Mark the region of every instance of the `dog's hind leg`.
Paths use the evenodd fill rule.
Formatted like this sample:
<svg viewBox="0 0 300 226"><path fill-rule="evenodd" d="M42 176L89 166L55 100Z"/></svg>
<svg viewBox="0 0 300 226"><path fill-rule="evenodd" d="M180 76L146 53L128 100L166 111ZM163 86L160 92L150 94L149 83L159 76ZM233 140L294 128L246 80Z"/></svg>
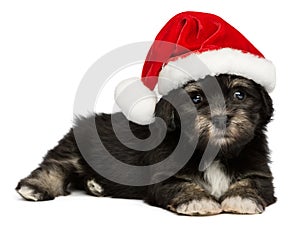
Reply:
<svg viewBox="0 0 300 226"><path fill-rule="evenodd" d="M103 188L97 180L96 178L87 178L85 181L85 189L87 193L87 194L99 197L103 196L104 190Z"/></svg>
<svg viewBox="0 0 300 226"><path fill-rule="evenodd" d="M25 178L20 181L16 188L17 192L24 198L27 200L36 201L48 200L53 199L58 196L70 194L67 189L68 185L72 182L72 178L76 177L77 181L82 171L83 163L81 156L77 148L75 140L73 134L72 129L59 143L56 147L48 152L43 161L38 168L33 171L29 176Z"/></svg>

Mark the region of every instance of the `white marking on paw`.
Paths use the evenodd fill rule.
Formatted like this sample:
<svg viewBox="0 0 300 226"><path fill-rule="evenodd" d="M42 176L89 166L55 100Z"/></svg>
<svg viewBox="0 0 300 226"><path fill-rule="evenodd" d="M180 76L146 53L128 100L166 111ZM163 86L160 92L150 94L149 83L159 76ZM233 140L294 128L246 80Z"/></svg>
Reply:
<svg viewBox="0 0 300 226"><path fill-rule="evenodd" d="M27 200L38 201L40 198L40 194L39 194L33 189L27 186L23 186L18 190L17 191L21 196Z"/></svg>
<svg viewBox="0 0 300 226"><path fill-rule="evenodd" d="M104 190L103 189L94 179L90 179L92 180L88 180L87 183L88 188L91 193L97 196L101 196Z"/></svg>
<svg viewBox="0 0 300 226"><path fill-rule="evenodd" d="M188 215L212 215L221 213L222 211L220 204L212 200L207 199L203 199L201 200L193 200L187 203L179 205L176 210L177 213Z"/></svg>
<svg viewBox="0 0 300 226"><path fill-rule="evenodd" d="M208 190L210 194L217 198L217 199L227 191L229 187L231 180L231 178L227 175L226 174L224 170L224 166L218 161L215 161L211 163L211 165L205 170L204 175L204 179L206 183L203 184L206 189Z"/></svg>
<svg viewBox="0 0 300 226"><path fill-rule="evenodd" d="M237 197L230 197L225 199L221 204L223 211L228 212L244 214L258 214L263 212L263 208L261 205L257 205L253 200L246 198L242 198L239 196L235 196Z"/></svg>

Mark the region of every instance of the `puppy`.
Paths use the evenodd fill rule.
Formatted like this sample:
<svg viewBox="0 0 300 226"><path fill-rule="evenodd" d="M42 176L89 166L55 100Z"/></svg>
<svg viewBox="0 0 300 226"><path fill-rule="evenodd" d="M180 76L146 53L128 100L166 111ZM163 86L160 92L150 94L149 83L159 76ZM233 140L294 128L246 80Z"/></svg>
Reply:
<svg viewBox="0 0 300 226"><path fill-rule="evenodd" d="M275 202L272 174L269 167L269 151L265 135L266 125L270 122L273 112L272 101L268 94L262 86L251 80L235 75L222 74L215 77L222 91L222 95L205 96L202 87L212 77L208 76L202 80L189 82L182 88L174 90L160 100L156 105L155 116L163 119L167 128L166 134L160 134L161 125L156 122L149 125L139 125L128 121L122 113L108 114L97 114L92 117L78 118L74 126L59 143L56 147L48 152L40 166L27 177L21 180L16 187L17 192L26 200L37 201L50 200L56 197L69 194L70 186L80 189L84 189L89 195L137 199L142 199L152 205L161 207L179 214L190 215L210 215L226 212L245 214L251 214L262 213L267 206ZM197 139L191 158L173 175L169 175L165 180L154 183L155 179L168 174L170 168L162 169L154 174L143 173L140 177L149 180L149 185L135 186L117 183L99 174L87 162L77 144L78 135L86 150L97 151L96 140L100 138L105 148L118 160L131 165L142 166L155 164L169 157L179 144L179 140L183 137L184 144L179 150L182 154L188 149L191 141ZM157 128L155 136L158 140L164 135L161 143L148 151L140 151L146 146L140 146L136 149L128 147L129 143L134 144L134 140L127 139L127 144L119 140L114 131L124 135L132 133L139 139L147 139L151 134L151 128ZM208 145L219 150L203 171L199 170L199 165ZM96 124L98 138L90 132L92 123ZM101 157L97 159L100 168L105 165L106 159ZM217 104L220 98L225 98L225 107ZM183 97L188 94L192 104L187 104ZM173 166L180 162L180 158L175 157L172 161ZM184 117L189 119L182 123L179 111L181 111ZM171 102L175 102L181 109L175 109ZM196 115L189 115L192 109L197 111ZM131 181L125 172L124 180ZM117 124L112 126L112 117ZM75 139L74 130L78 131ZM111 165L111 173L115 165Z"/></svg>

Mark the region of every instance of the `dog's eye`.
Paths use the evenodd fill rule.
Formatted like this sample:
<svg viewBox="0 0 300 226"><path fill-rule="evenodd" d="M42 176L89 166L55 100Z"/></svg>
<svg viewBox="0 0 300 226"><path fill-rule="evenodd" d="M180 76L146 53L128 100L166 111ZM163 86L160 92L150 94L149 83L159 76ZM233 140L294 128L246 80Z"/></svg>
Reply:
<svg viewBox="0 0 300 226"><path fill-rule="evenodd" d="M202 96L198 94L191 96L191 98L194 104L200 104L203 100Z"/></svg>
<svg viewBox="0 0 300 226"><path fill-rule="evenodd" d="M233 95L234 98L238 100L240 100L240 101L245 99L246 95L244 92L240 91L235 91Z"/></svg>

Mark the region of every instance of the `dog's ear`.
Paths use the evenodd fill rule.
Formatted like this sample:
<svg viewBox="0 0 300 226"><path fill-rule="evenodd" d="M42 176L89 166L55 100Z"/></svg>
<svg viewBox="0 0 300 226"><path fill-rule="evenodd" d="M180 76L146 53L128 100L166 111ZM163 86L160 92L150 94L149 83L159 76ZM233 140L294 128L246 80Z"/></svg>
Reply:
<svg viewBox="0 0 300 226"><path fill-rule="evenodd" d="M162 118L165 122L169 131L174 131L176 128L175 117L176 111L174 107L163 97L162 97L156 105L155 112L155 116L158 117Z"/></svg>
<svg viewBox="0 0 300 226"><path fill-rule="evenodd" d="M263 120L264 125L265 124L269 123L273 115L274 110L273 107L273 103L271 98L267 92L262 86L260 89L260 91L262 103L261 115Z"/></svg>

